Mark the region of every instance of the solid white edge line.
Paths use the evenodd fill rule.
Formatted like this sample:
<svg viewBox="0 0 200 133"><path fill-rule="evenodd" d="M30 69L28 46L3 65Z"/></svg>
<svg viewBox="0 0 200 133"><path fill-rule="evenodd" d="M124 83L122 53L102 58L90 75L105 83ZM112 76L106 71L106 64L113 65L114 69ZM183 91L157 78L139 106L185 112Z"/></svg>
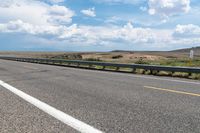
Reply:
<svg viewBox="0 0 200 133"><path fill-rule="evenodd" d="M26 101L32 104L41 110L52 116L57 119L71 127L82 133L103 133L103 132L85 123L78 120L67 114L66 114L63 112L35 98L10 85L0 80L0 85L8 90L12 92Z"/></svg>

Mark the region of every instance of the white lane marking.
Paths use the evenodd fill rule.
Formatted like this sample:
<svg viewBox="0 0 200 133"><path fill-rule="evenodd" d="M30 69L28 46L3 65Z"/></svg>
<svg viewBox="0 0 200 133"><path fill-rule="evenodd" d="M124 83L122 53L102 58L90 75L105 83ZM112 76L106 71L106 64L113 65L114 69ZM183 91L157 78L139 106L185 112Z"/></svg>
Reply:
<svg viewBox="0 0 200 133"><path fill-rule="evenodd" d="M52 116L57 119L64 123L82 133L103 133L103 132L87 124L82 122L63 112L35 98L25 93L10 85L0 80L0 85L17 95L26 101L32 104L41 110Z"/></svg>

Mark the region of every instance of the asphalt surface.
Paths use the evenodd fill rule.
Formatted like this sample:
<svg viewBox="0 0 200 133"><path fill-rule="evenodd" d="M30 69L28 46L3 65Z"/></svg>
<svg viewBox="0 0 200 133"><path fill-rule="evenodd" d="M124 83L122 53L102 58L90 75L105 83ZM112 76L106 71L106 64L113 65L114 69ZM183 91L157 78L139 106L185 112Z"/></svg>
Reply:
<svg viewBox="0 0 200 133"><path fill-rule="evenodd" d="M172 78L136 75L132 74L127 74L89 70L46 65L0 60L0 80L5 82L34 97L70 115L77 119L86 123L102 131L109 133L187 133L200 133L200 81ZM31 132L36 133L63 132L68 133L79 132L49 115L17 96L11 92L0 86L0 132L5 133L16 132L14 133ZM158 88L161 90L155 89L152 88Z"/></svg>

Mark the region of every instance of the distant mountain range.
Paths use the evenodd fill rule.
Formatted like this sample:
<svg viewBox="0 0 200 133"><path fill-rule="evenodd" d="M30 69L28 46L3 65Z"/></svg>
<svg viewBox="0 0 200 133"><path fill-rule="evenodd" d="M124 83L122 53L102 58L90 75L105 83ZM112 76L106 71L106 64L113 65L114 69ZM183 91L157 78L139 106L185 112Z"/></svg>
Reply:
<svg viewBox="0 0 200 133"><path fill-rule="evenodd" d="M185 53L186 52L191 52L189 51L193 49L196 53L197 52L200 53L200 47L195 47L191 48L181 49L170 51L173 52L181 52Z"/></svg>
<svg viewBox="0 0 200 133"><path fill-rule="evenodd" d="M180 49L169 51L135 51L121 50L114 50L109 52L123 52L121 53L128 52L182 52L183 53L190 52L191 48L192 49L196 52L200 53L200 46L198 47L194 47L190 48Z"/></svg>
<svg viewBox="0 0 200 133"><path fill-rule="evenodd" d="M114 50L112 51L109 52L136 52L134 51L122 50Z"/></svg>

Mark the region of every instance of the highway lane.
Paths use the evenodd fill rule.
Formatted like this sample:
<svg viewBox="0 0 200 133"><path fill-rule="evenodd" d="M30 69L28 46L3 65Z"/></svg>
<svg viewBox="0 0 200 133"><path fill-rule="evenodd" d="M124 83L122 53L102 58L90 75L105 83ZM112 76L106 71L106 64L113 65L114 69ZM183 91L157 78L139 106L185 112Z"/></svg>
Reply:
<svg viewBox="0 0 200 133"><path fill-rule="evenodd" d="M134 132L139 132L143 133L150 132L186 132L184 133L193 132L195 133L200 131L200 97L196 96L159 90L152 89L153 87L195 94L200 94L200 82L191 80L170 78L149 76L140 76L132 74L125 74L108 72L104 72L62 67L27 63L21 62L16 62L0 60L0 79L32 96L90 125L105 132L114 132L112 133L123 132L127 133ZM37 116L37 113L30 111L30 114L36 117L37 121L41 121L40 116ZM19 101L20 106L26 106L27 103L22 100ZM66 126L67 132L73 132L68 126ZM1 106L7 106L12 105L12 101L6 105L2 104ZM6 92L13 97L18 98L10 92ZM23 123L27 123L30 121L25 119ZM27 114L19 116L25 118ZM7 101L8 97L2 98ZM57 120L48 116L56 122ZM64 131L62 127L59 131ZM26 130L32 130L30 127ZM149 88L144 87L149 85ZM27 124L28 128L31 125Z"/></svg>
<svg viewBox="0 0 200 133"><path fill-rule="evenodd" d="M32 105L28 103L1 87L0 88L0 132L3 133L23 133L27 132L32 133L39 133L44 132L53 133L57 133L64 132L62 133L71 132L76 133L77 131L55 119L54 119L45 113L40 110L36 108Z"/></svg>

